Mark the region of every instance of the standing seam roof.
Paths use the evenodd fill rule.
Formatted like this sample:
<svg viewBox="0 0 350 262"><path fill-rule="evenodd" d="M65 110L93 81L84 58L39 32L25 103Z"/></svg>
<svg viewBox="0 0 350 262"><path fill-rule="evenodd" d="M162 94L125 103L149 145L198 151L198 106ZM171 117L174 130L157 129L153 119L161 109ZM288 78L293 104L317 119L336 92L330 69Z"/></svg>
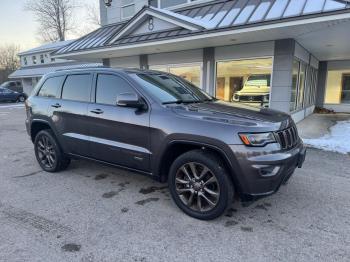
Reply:
<svg viewBox="0 0 350 262"><path fill-rule="evenodd" d="M206 25L206 29L193 31L185 29L173 29L139 35L126 36L119 39L112 43L108 42L118 34L127 23L121 23L105 26L81 38L57 51L57 55L98 48L112 46L136 43L144 41L155 40L192 34L221 29L230 29L267 22L279 21L284 19L299 18L304 16L328 13L339 11L350 11L350 3L340 0L222 0L220 1L212 1L207 3L190 6L176 10L173 12L194 19L201 23ZM145 6L134 18L139 16L145 10L149 8Z"/></svg>

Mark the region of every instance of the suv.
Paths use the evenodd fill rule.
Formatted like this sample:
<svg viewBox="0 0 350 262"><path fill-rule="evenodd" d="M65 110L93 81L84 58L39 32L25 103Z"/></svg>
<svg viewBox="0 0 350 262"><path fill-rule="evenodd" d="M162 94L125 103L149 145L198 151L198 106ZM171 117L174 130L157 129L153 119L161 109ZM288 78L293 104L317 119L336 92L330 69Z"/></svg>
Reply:
<svg viewBox="0 0 350 262"><path fill-rule="evenodd" d="M269 109L260 109L218 101L184 79L164 72L135 70L131 69L120 70L103 68L98 68L56 72L44 76L26 102L27 119L26 126L34 145L36 157L42 169L48 172L56 172L67 168L71 158L84 158L146 174L161 182L167 182L173 199L180 209L192 217L205 220L213 219L221 215L231 204L235 195L243 201L251 201L274 193L287 181L297 167L301 167L305 158L305 149L293 121L289 115Z"/></svg>
<svg viewBox="0 0 350 262"><path fill-rule="evenodd" d="M258 103L262 106L268 106L269 102L270 90L271 75L269 74L265 74L267 75L250 75L244 85L242 89L234 94L232 100L233 102L254 103Z"/></svg>

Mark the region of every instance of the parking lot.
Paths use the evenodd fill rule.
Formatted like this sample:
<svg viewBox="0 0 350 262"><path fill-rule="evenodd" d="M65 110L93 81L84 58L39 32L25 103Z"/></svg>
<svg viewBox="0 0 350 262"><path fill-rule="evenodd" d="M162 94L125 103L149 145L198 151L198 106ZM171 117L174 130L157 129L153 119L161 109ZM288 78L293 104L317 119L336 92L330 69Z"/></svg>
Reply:
<svg viewBox="0 0 350 262"><path fill-rule="evenodd" d="M0 261L350 261L350 156L313 149L309 149L304 168L297 170L287 185L282 187L278 193L245 207L238 203L234 203L226 215L216 220L208 222L198 221L187 216L178 209L170 198L166 185L160 184L147 177L85 161L73 161L67 171L56 174L43 173L37 164L33 151L33 146L26 133L24 123L25 115L23 105L0 105Z"/></svg>

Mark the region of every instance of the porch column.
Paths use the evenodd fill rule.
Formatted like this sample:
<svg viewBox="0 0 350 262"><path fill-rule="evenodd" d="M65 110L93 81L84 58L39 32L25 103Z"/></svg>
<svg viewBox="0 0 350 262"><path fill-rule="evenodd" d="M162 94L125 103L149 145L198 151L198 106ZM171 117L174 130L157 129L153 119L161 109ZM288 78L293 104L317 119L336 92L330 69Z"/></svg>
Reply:
<svg viewBox="0 0 350 262"><path fill-rule="evenodd" d="M215 71L215 49L214 47L210 47L208 48L204 48L203 51L203 77L202 75L203 90L213 96L215 95L215 78L216 80Z"/></svg>
<svg viewBox="0 0 350 262"><path fill-rule="evenodd" d="M281 40L275 40L274 58L273 73L271 89L270 106L273 110L274 109L289 113L290 111L290 105L292 85L292 78L293 62L295 46L295 41L292 39L285 39Z"/></svg>
<svg viewBox="0 0 350 262"><path fill-rule="evenodd" d="M148 55L140 55L140 69L144 70L148 70L149 68L148 59Z"/></svg>
<svg viewBox="0 0 350 262"><path fill-rule="evenodd" d="M104 58L103 60L102 58L103 65L109 67L111 66L110 59L108 58Z"/></svg>
<svg viewBox="0 0 350 262"><path fill-rule="evenodd" d="M316 106L323 107L325 97L326 83L327 73L328 69L328 65L327 61L321 61L319 64L318 75L318 79L316 91Z"/></svg>

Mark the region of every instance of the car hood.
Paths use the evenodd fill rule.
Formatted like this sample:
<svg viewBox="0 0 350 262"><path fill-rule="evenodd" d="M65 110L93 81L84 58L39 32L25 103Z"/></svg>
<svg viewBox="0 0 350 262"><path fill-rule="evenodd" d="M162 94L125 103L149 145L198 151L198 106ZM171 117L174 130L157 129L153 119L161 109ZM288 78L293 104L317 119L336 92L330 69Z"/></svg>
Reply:
<svg viewBox="0 0 350 262"><path fill-rule="evenodd" d="M272 127L278 129L289 126L291 119L289 115L282 112L270 109L254 107L238 103L231 103L220 101L215 101L211 102L190 104L185 104L172 106L172 110L176 113L183 116L212 121L231 124L236 124L246 126L263 126Z"/></svg>
<svg viewBox="0 0 350 262"><path fill-rule="evenodd" d="M235 94L242 95L253 93L268 93L270 92L270 88L267 86L260 86L262 87L256 86L245 86L239 91Z"/></svg>

